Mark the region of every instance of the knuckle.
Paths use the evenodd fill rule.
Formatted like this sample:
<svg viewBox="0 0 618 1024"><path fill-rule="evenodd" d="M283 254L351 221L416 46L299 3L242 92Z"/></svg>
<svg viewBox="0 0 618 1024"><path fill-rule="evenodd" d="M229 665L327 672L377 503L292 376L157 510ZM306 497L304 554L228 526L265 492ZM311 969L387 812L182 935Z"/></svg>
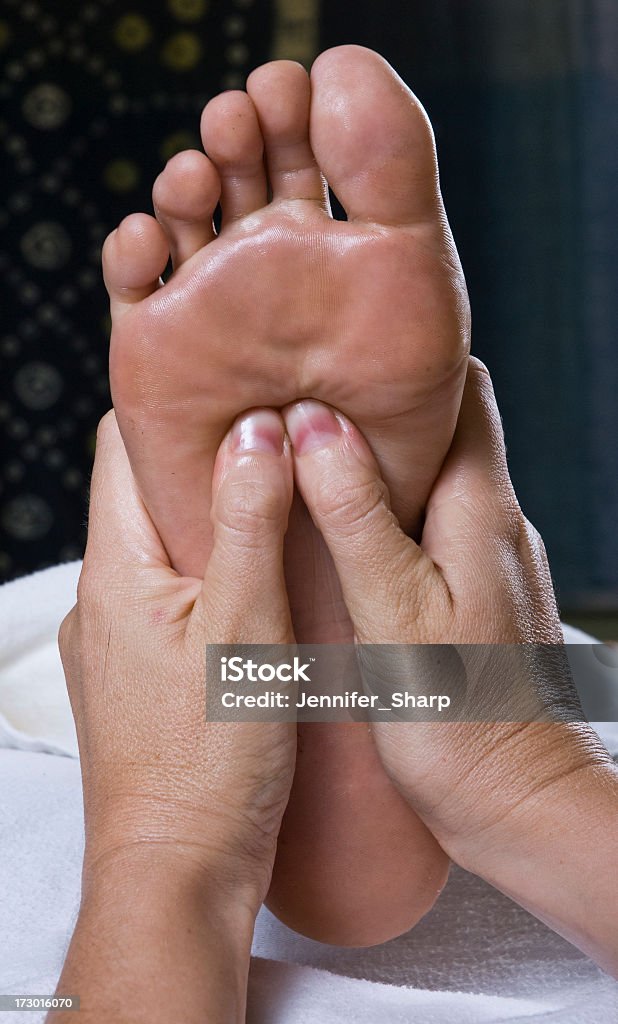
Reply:
<svg viewBox="0 0 618 1024"><path fill-rule="evenodd" d="M540 535L524 514L518 504L505 518L504 531L505 538L519 559L528 562L532 556L533 561L537 561L542 552L544 557L545 548Z"/></svg>
<svg viewBox="0 0 618 1024"><path fill-rule="evenodd" d="M380 479L374 478L367 480L356 481L344 479L334 487L332 481L322 483L315 497L314 510L321 522L337 532L348 535L352 535L364 530L386 506L386 487Z"/></svg>
<svg viewBox="0 0 618 1024"><path fill-rule="evenodd" d="M526 520L509 479L508 483L500 489L498 500L493 510L493 532L498 540L514 548L519 549L526 530Z"/></svg>
<svg viewBox="0 0 618 1024"><path fill-rule="evenodd" d="M386 600L389 613L390 627L395 635L407 636L411 626L417 619L419 607L418 592L417 587L410 587L399 577L394 576L387 582L386 593Z"/></svg>
<svg viewBox="0 0 618 1024"><path fill-rule="evenodd" d="M64 659L68 653L71 647L71 638L75 620L76 606L74 606L64 618L60 625L58 633L58 645L62 659Z"/></svg>
<svg viewBox="0 0 618 1024"><path fill-rule="evenodd" d="M102 606L105 600L107 589L100 573L96 572L89 562L88 556L86 555L78 581L77 588L77 610L85 609L89 610L98 608Z"/></svg>
<svg viewBox="0 0 618 1024"><path fill-rule="evenodd" d="M415 559L413 570L409 564L401 565L401 571L392 573L388 591L390 615L399 632L405 629L407 636L412 628L418 630L422 621L425 617L425 612L432 602L433 595L432 586L433 581L429 569L429 565L422 559Z"/></svg>
<svg viewBox="0 0 618 1024"><path fill-rule="evenodd" d="M547 557L545 545L541 535L535 526L525 517L523 517L522 532L522 539L526 546L533 552L537 559L543 562L547 562Z"/></svg>
<svg viewBox="0 0 618 1024"><path fill-rule="evenodd" d="M548 559L544 542L539 532L526 517L522 516L517 550L520 562L527 570L531 586L538 590L553 594L553 587Z"/></svg>
<svg viewBox="0 0 618 1024"><path fill-rule="evenodd" d="M94 581L93 574L87 569L87 560L85 560L81 570L77 585L77 602L79 606L89 603L92 594L94 589L93 585Z"/></svg>
<svg viewBox="0 0 618 1024"><path fill-rule="evenodd" d="M238 545L253 546L274 534L279 535L284 528L284 519L281 495L258 479L233 482L226 490L225 496L218 502L217 517L214 528L223 529Z"/></svg>

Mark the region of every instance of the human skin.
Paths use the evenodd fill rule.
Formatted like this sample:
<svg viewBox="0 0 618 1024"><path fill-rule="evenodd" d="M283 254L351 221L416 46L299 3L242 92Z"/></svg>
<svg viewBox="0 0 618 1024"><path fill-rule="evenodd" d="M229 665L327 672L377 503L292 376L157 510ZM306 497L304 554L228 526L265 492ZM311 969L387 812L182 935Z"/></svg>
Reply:
<svg viewBox="0 0 618 1024"><path fill-rule="evenodd" d="M420 545L404 535L391 510L388 492L366 441L348 420L316 402L304 402L283 411L293 446L296 484L334 559L359 644L562 644L563 638L543 542L521 511L508 474L503 434L489 374L477 360L471 360L458 426L449 455L430 498ZM615 923L618 906L618 769L591 728L585 721L373 722L372 734L385 770L455 863L489 881L587 953L611 974L618 975L618 934ZM490 673L485 684L487 701L492 700L495 680ZM570 707L571 693L564 685L564 708Z"/></svg>
<svg viewBox="0 0 618 1024"><path fill-rule="evenodd" d="M111 309L110 380L118 421L140 491L177 571L201 575L210 549L209 507L212 465L220 440L239 411L260 405L278 408L308 394L343 409L368 437L391 488L395 511L408 532L418 530L426 499L452 439L464 381L469 343L469 309L464 277L442 202L433 132L422 106L382 57L362 47L341 46L319 56L309 75L298 63L277 60L251 73L246 92L232 90L212 99L202 114L201 133L205 151L179 153L161 173L152 190L156 217L133 213L105 241L103 262ZM431 907L447 878L447 857L383 772L367 729L362 724L304 723L283 841L293 843L294 855L285 868L285 850L278 861L268 906L289 926L320 941L352 945L378 944L410 928ZM295 501L286 540L286 576L296 638L305 643L350 642L353 634L332 562L301 501ZM331 218L326 180L347 211L346 222ZM222 228L215 238L211 217L219 200ZM164 284L159 278L171 256L174 271ZM305 881L302 892L294 880L299 872Z"/></svg>
<svg viewBox="0 0 618 1024"><path fill-rule="evenodd" d="M58 991L80 995L85 1024L153 1024L170 1020L228 1022L243 1019L252 928L272 870L276 836L293 771L293 740L279 724L223 732L204 720L201 660L206 639L243 641L247 627L289 641L289 615L282 576L282 539L289 509L291 470L288 447L279 455L256 449L260 437L277 437L278 415L260 412L256 425L243 431L250 447L215 478L215 549L205 581L183 579L170 569L160 541L139 497L112 417L100 429L92 486L88 547L76 607L62 627L60 642L80 742L86 823L82 905ZM431 498L420 548L404 536L388 507L387 493L363 436L342 416L313 401L283 411L293 443L295 478L335 557L360 640L389 642L394 620L411 643L442 640L447 629L463 643L529 641L558 635L555 603L541 541L521 514L508 477L500 422L488 375L473 362L454 445ZM618 815L618 782L615 768L588 725L505 727L400 723L373 729L387 771L457 862L490 881L617 975L615 840L608 825ZM54 1012L48 1019L68 1024L73 1015Z"/></svg>
<svg viewBox="0 0 618 1024"><path fill-rule="evenodd" d="M79 916L58 991L81 995L80 1022L243 1021L253 922L269 886L277 838L294 771L296 733L292 724L207 723L205 712L205 644L223 642L290 642L292 635L282 564L283 541L292 494L292 464L280 417L266 411L250 422L239 421L218 453L212 514L214 545L205 579L181 577L173 570L137 491L114 417L108 414L99 429L91 492L88 540L76 605L60 628L60 648L78 735L83 784L86 837Z"/></svg>

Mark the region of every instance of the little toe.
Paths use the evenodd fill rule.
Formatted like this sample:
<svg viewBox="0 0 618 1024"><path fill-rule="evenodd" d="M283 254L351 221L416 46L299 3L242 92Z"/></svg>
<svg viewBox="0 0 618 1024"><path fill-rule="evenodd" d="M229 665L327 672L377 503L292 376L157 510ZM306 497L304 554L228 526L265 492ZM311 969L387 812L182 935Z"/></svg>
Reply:
<svg viewBox="0 0 618 1024"><path fill-rule="evenodd" d="M173 269L177 268L214 238L213 216L220 194L220 181L216 169L210 160L201 151L187 150L172 157L153 185L153 203L158 221L164 229L169 241Z"/></svg>
<svg viewBox="0 0 618 1024"><path fill-rule="evenodd" d="M201 129L204 148L216 167L221 181L222 226L264 206L267 200L267 185L263 157L263 140L255 107L247 93L240 91L230 91L217 96L208 103L202 114Z"/></svg>
<svg viewBox="0 0 618 1024"><path fill-rule="evenodd" d="M146 298L159 287L160 280L169 259L169 245L165 232L157 220L146 214L136 213L126 217L106 239L102 253L103 276L110 299L112 317L127 307Z"/></svg>
<svg viewBox="0 0 618 1024"><path fill-rule="evenodd" d="M303 66L293 61L281 60L263 65L252 72L247 82L247 90L256 107L265 146L268 173L273 199L307 199L319 202L326 208L328 203L327 186L318 166L309 141L309 122L311 99L311 86L309 77Z"/></svg>
<svg viewBox="0 0 618 1024"><path fill-rule="evenodd" d="M434 138L430 122L421 104L383 57L361 46L345 45L326 51L317 58L311 72L312 95L310 133L311 144L319 165L350 218L389 224L410 224L435 220L442 210Z"/></svg>

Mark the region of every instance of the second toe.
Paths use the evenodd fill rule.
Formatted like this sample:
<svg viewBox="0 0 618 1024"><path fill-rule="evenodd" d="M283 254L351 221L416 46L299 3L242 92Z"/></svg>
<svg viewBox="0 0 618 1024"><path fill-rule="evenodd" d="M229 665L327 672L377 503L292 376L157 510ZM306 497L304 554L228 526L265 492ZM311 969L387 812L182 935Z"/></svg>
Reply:
<svg viewBox="0 0 618 1024"><path fill-rule="evenodd" d="M326 207L328 194L325 181L316 162L309 139L309 123L311 99L310 79L303 66L293 61L282 60L272 62L256 69L248 78L247 89L255 105L264 141L268 176L273 199L307 199L319 202Z"/></svg>
<svg viewBox="0 0 618 1024"><path fill-rule="evenodd" d="M267 203L267 185L263 157L263 139L255 107L247 93L240 91L230 91L216 96L206 106L202 114L201 129L202 139L206 152L216 167L221 181L221 195L222 225L254 212Z"/></svg>

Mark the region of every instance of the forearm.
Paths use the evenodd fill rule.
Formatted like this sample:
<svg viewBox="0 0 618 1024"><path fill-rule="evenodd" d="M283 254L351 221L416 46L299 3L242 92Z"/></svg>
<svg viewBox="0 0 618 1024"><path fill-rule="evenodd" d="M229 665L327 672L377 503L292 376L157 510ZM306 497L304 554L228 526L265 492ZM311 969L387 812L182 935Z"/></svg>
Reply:
<svg viewBox="0 0 618 1024"><path fill-rule="evenodd" d="M535 796L519 805L482 841L475 844L474 852L458 859L463 866L487 880L577 946L611 974L618 977L618 933L615 926L618 906L618 770L609 762L599 765L590 765L540 788Z"/></svg>
<svg viewBox="0 0 618 1024"><path fill-rule="evenodd" d="M235 1024L244 1020L247 981L254 917L250 909L223 899L214 879L205 878L203 870L165 850L139 850L110 864L85 869L82 905L57 992L81 997L80 1024L155 1024L179 1019L188 1024ZM75 1014L58 1012L48 1015L53 1024L71 1024Z"/></svg>

